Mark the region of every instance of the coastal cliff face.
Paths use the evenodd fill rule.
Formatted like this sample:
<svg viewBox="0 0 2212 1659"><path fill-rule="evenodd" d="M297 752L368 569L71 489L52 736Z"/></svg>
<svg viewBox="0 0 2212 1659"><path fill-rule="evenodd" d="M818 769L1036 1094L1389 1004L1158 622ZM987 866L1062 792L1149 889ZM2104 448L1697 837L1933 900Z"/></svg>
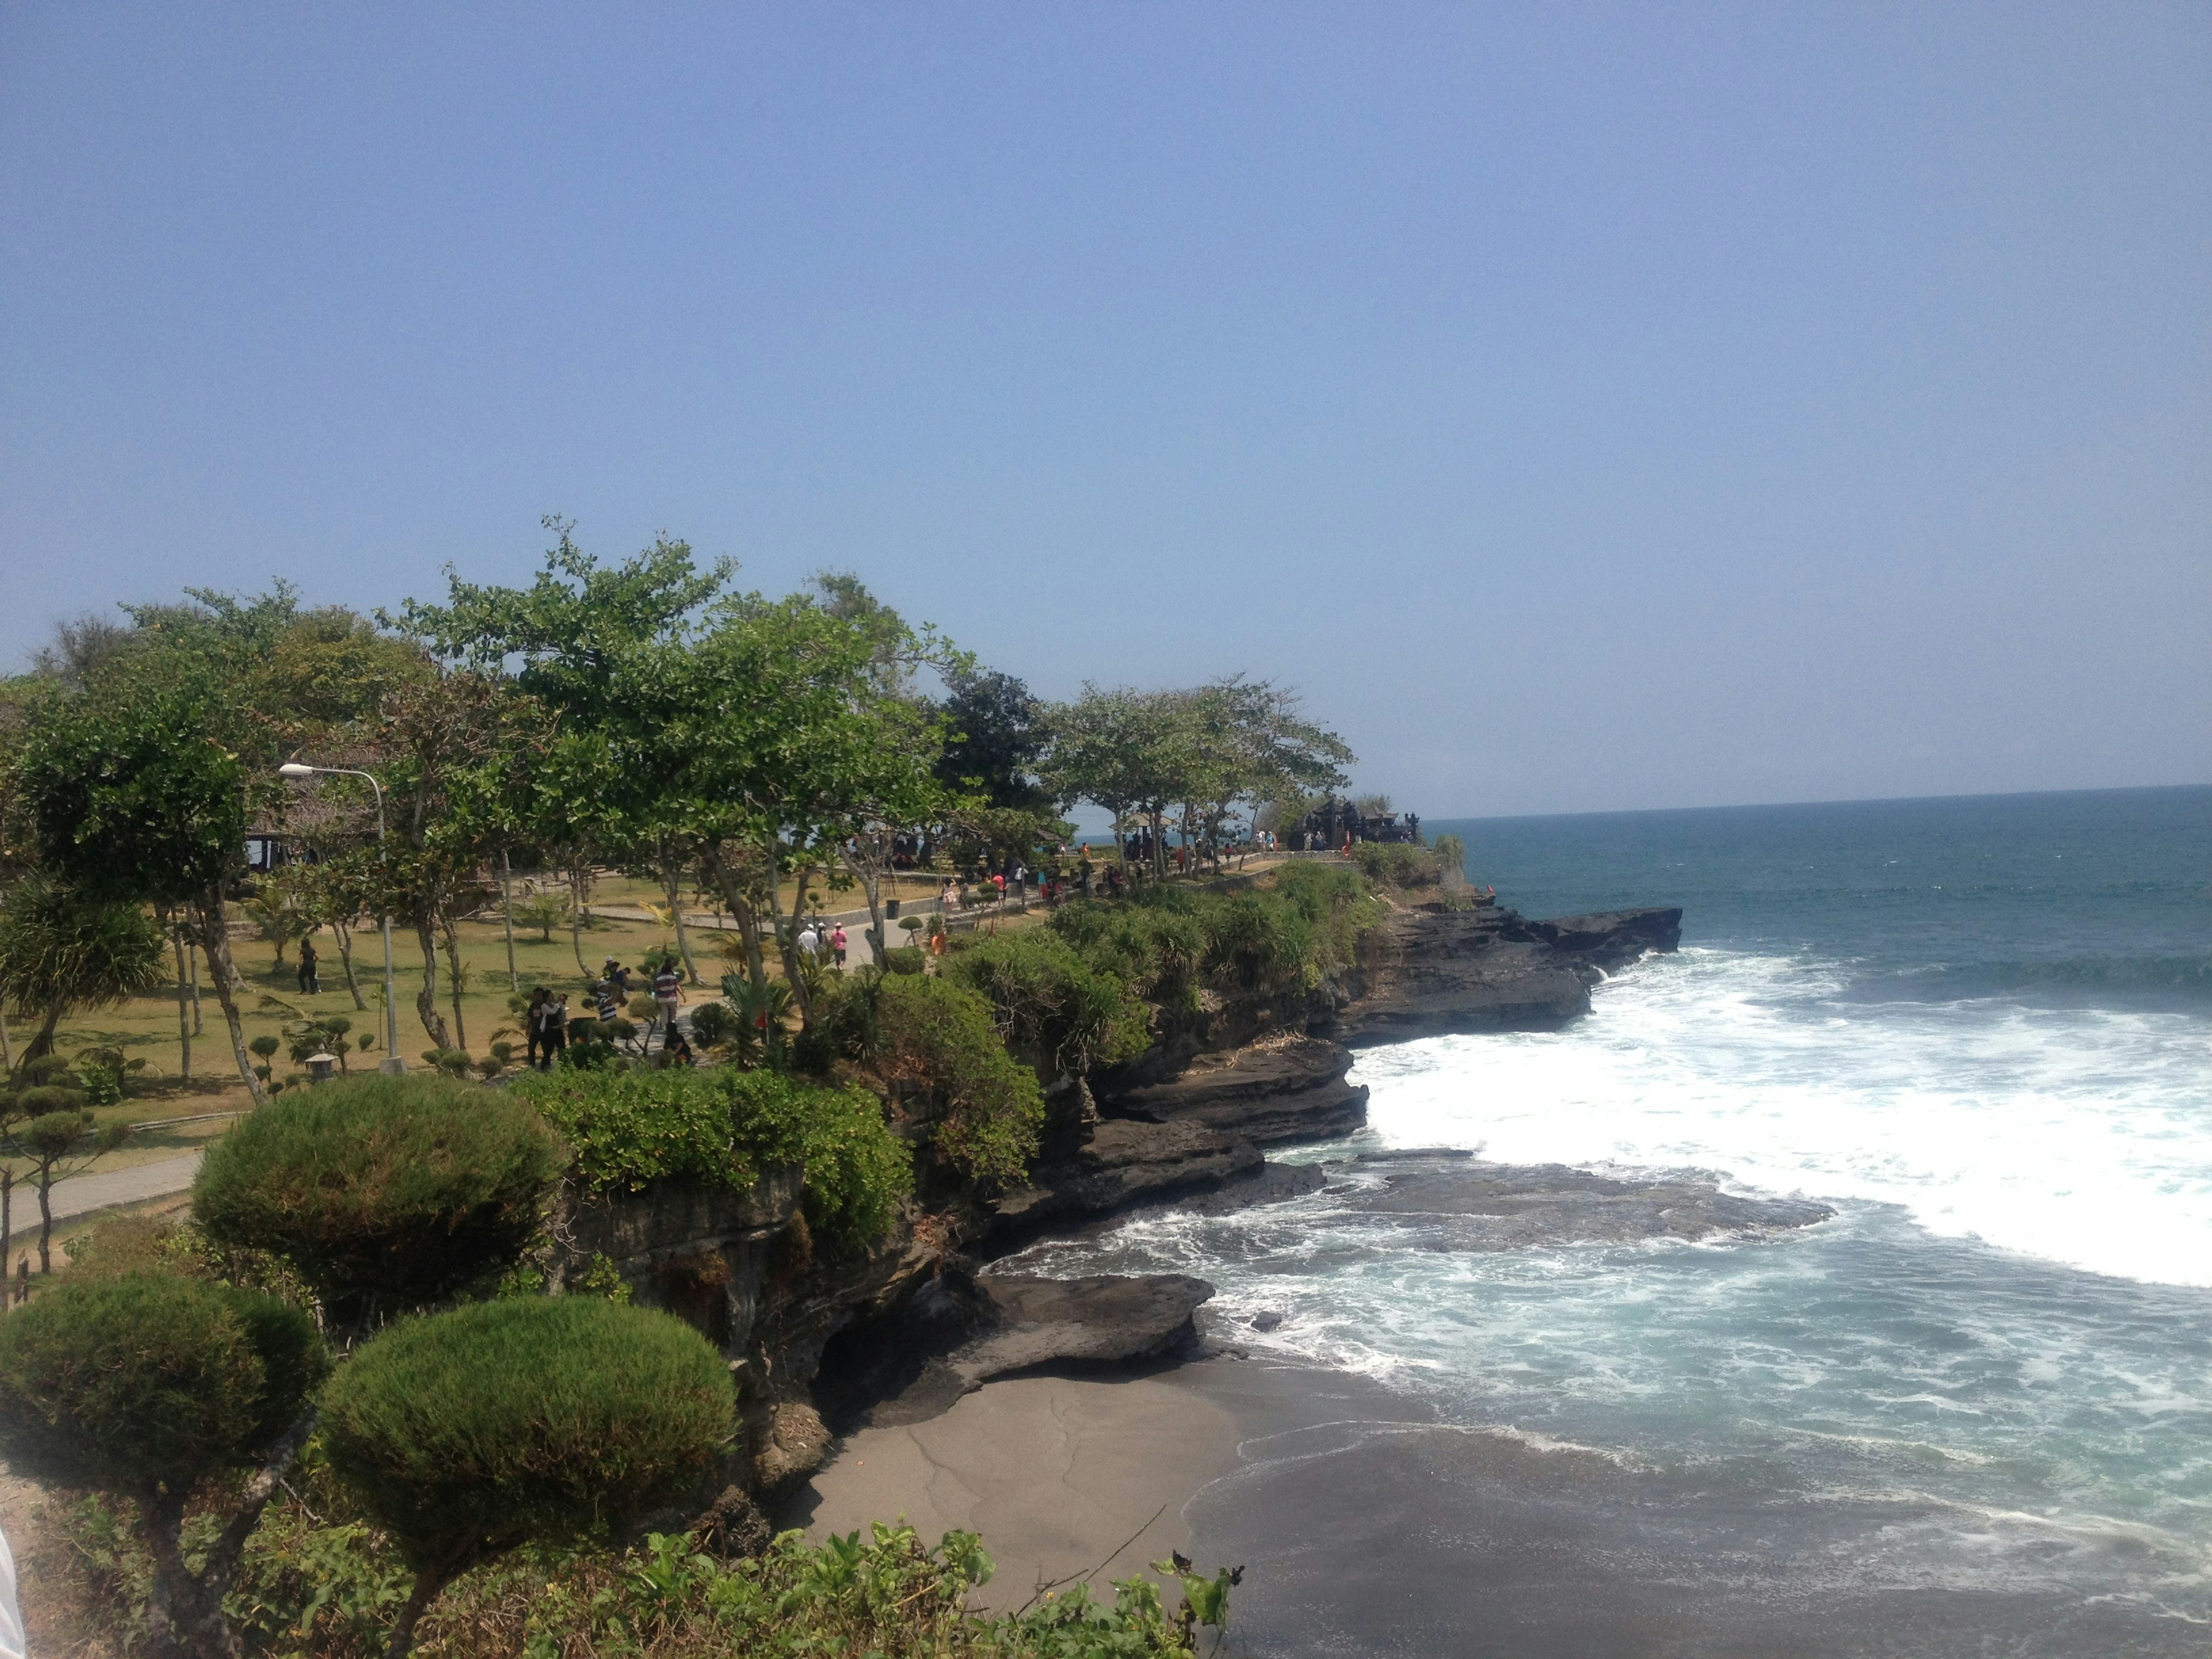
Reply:
<svg viewBox="0 0 2212 1659"><path fill-rule="evenodd" d="M597 1260L611 1263L636 1301L683 1316L723 1349L738 1386L742 1423L722 1506L772 1504L819 1465L838 1426L931 1414L988 1377L1042 1365L1131 1364L1171 1354L1196 1338L1193 1316L1211 1287L1176 1275L1047 1281L975 1267L1049 1231L1077 1226L1139 1206L1173 1201L1218 1207L1268 1201L1313 1188L1320 1172L1267 1164L1263 1146L1337 1139L1364 1125L1369 1090L1348 1080L1356 1047L1450 1032L1555 1028L1589 1011L1589 987L1645 953L1676 948L1681 912L1651 908L1534 921L1500 907L1437 907L1395 909L1345 983L1324 986L1291 1025L1240 1043L1209 1039L1265 1023L1215 998L1204 1022L1122 1073L1062 1079L1051 1092L1055 1118L1031 1183L964 1214L909 1223L861 1255L817 1251L801 1214L797 1171L773 1170L743 1194L675 1181L574 1203L562 1219L560 1278L573 1280Z"/></svg>
<svg viewBox="0 0 2212 1659"><path fill-rule="evenodd" d="M1316 1019L1314 1030L1352 1048L1453 1033L1558 1029L1589 1011L1589 987L1649 952L1670 952L1680 945L1680 909L1644 908L1534 921L1509 908L1488 904L1466 910L1433 907L1395 913L1366 953L1361 980L1345 1002Z"/></svg>

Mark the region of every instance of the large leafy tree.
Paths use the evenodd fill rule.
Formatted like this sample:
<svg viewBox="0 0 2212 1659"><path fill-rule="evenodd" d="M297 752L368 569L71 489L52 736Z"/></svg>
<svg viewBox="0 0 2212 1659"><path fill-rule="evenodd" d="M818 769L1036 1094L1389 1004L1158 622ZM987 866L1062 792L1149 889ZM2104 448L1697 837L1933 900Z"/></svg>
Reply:
<svg viewBox="0 0 2212 1659"><path fill-rule="evenodd" d="M727 561L701 570L686 544L664 538L624 564L604 567L574 544L567 524L552 521L560 540L530 588L484 587L453 580L445 605L407 605L401 623L445 659L504 676L548 714L551 734L528 777L525 814L543 842L612 849L685 845L738 921L756 988L765 981L758 927L765 908L805 1018L811 1018L781 897L784 879L835 862L843 842L869 822L924 817L937 798L932 769L941 739L939 723L917 706L903 683L912 664L945 652L933 635L910 629L847 578L780 600L733 590Z"/></svg>
<svg viewBox="0 0 2212 1659"><path fill-rule="evenodd" d="M212 678L198 664L159 653L132 652L75 691L58 688L33 702L13 769L13 785L40 867L91 902L180 905L188 908L207 957L240 1072L258 1103L263 1094L245 1044L236 993L239 980L228 941L228 896L244 868L248 772L238 752L221 740L225 719Z"/></svg>

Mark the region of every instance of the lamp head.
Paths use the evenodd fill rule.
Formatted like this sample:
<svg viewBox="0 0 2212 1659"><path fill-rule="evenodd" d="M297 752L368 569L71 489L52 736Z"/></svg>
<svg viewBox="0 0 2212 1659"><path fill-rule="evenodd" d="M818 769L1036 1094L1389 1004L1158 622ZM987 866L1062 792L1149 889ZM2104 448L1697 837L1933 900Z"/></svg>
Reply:
<svg viewBox="0 0 2212 1659"><path fill-rule="evenodd" d="M282 764L277 769L280 776L291 780L303 780L314 775L318 769L309 765L295 762Z"/></svg>

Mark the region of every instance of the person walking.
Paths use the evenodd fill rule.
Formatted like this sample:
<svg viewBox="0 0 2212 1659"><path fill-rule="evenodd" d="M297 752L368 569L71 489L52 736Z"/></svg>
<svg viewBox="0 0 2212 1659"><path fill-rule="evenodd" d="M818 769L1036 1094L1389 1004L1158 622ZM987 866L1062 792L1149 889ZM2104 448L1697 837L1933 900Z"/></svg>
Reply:
<svg viewBox="0 0 2212 1659"><path fill-rule="evenodd" d="M809 921L802 929L797 939L797 945L799 951L811 960L818 956L823 946L823 940L817 925Z"/></svg>
<svg viewBox="0 0 2212 1659"><path fill-rule="evenodd" d="M678 1012L684 1000L681 978L673 956L663 957L653 982L653 994L659 1010L663 1046L665 1051L670 1036L675 1031Z"/></svg>
<svg viewBox="0 0 2212 1659"><path fill-rule="evenodd" d="M541 986L534 988L525 1013L527 1065L536 1070L544 1042L543 1011L551 994L548 988Z"/></svg>
<svg viewBox="0 0 2212 1659"><path fill-rule="evenodd" d="M319 957L310 937L303 937L300 942L297 963L297 976L299 989L302 994L319 994Z"/></svg>
<svg viewBox="0 0 2212 1659"><path fill-rule="evenodd" d="M551 1070L556 1056L564 1054L569 1039L568 1000L567 994L562 993L546 1004L544 1010L545 1038L541 1070Z"/></svg>
<svg viewBox="0 0 2212 1659"><path fill-rule="evenodd" d="M848 935L841 922L833 927L829 943L835 964L841 971L846 966L848 945Z"/></svg>

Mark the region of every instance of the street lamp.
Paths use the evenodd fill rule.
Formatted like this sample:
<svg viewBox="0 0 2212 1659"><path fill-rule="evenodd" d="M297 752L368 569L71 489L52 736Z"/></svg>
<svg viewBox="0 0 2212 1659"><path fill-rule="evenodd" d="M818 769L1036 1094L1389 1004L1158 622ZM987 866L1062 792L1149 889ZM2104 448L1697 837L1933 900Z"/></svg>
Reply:
<svg viewBox="0 0 2212 1659"><path fill-rule="evenodd" d="M398 1049L396 1000L391 927L388 909L380 914L384 963L386 1028L386 1053L379 1069L387 1074L403 1074L406 1068ZM356 769L323 768L295 762L279 765L279 776L299 782L319 774L352 775L368 781L374 793L377 805L377 832L380 852L386 834L381 785L371 773Z"/></svg>

